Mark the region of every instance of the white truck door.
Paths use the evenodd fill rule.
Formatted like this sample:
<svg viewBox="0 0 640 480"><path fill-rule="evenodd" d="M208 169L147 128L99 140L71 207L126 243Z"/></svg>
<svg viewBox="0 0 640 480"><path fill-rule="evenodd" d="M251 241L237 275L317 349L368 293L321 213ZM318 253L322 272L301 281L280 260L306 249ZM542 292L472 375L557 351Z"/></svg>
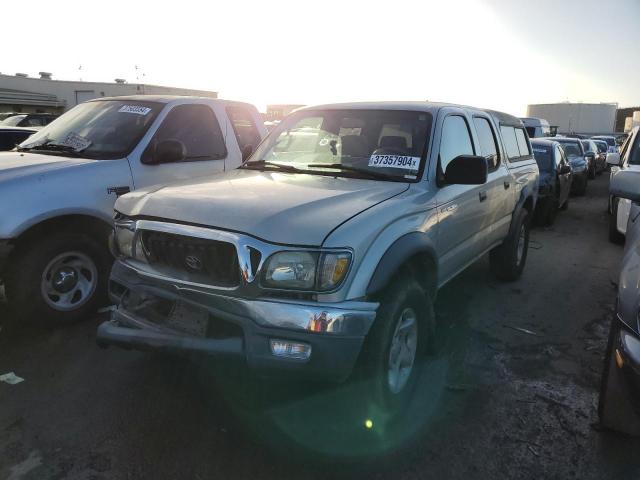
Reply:
<svg viewBox="0 0 640 480"><path fill-rule="evenodd" d="M232 135L227 134L227 123L224 110L204 103L183 103L170 107L149 141L137 147L129 158L136 189L154 185L162 185L218 173L225 170L225 162L240 163L238 148ZM164 140L175 140L184 145L184 160L166 163L154 163L153 158L156 146Z"/></svg>

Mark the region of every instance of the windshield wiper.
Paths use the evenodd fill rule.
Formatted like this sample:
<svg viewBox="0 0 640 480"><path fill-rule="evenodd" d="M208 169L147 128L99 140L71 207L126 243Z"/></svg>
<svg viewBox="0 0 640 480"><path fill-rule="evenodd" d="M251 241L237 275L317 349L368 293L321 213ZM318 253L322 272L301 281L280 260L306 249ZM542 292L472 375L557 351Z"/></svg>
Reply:
<svg viewBox="0 0 640 480"><path fill-rule="evenodd" d="M385 174L365 169L342 164L338 163L328 164L320 163L315 164L307 164L306 167L311 168L321 168L334 169L357 173L365 176L371 179L397 180L397 177L390 176Z"/></svg>
<svg viewBox="0 0 640 480"><path fill-rule="evenodd" d="M295 167L274 162L263 160L247 162L238 167L245 169L255 169L259 170L268 167L274 167L283 171L293 173L300 173L304 171Z"/></svg>
<svg viewBox="0 0 640 480"><path fill-rule="evenodd" d="M24 147L18 148L18 151L29 151L33 150L54 151L68 153L73 156L80 157L80 152L74 148L68 145L53 143L50 139L44 143L28 147Z"/></svg>

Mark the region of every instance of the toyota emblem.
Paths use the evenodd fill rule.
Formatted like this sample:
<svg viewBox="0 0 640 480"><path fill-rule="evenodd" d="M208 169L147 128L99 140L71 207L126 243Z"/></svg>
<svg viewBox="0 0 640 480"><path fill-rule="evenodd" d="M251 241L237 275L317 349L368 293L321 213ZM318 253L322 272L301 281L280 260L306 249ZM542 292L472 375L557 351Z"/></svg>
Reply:
<svg viewBox="0 0 640 480"><path fill-rule="evenodd" d="M185 257L185 263L187 267L193 270L198 271L202 270L203 265L201 259L198 257L194 255L189 255Z"/></svg>

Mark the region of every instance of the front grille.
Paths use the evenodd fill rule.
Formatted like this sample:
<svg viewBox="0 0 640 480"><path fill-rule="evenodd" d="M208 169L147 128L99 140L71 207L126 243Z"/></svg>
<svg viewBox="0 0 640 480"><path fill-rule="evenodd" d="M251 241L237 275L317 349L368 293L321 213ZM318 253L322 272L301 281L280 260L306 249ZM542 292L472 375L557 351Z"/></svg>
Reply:
<svg viewBox="0 0 640 480"><path fill-rule="evenodd" d="M239 285L240 279L240 273L236 249L232 243L153 231L141 231L142 241L148 261L151 265L168 268L175 272L186 274L186 278L192 281L226 287L233 287Z"/></svg>

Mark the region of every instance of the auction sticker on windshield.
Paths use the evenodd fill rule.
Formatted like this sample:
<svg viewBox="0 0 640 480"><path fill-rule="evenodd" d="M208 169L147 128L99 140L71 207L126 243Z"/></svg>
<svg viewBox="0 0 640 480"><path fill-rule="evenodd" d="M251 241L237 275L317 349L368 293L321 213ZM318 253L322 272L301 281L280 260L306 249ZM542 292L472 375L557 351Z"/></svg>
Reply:
<svg viewBox="0 0 640 480"><path fill-rule="evenodd" d="M142 106L134 105L123 105L118 111L118 112L125 113L131 113L140 115L145 116L151 111L151 108Z"/></svg>
<svg viewBox="0 0 640 480"><path fill-rule="evenodd" d="M415 171L419 170L420 157L396 155L382 155L372 154L369 160L368 166L380 168L397 168Z"/></svg>
<svg viewBox="0 0 640 480"><path fill-rule="evenodd" d="M89 140L79 135L74 132L69 132L63 140L58 143L61 145L67 146L78 152L82 151L90 146L92 142Z"/></svg>

